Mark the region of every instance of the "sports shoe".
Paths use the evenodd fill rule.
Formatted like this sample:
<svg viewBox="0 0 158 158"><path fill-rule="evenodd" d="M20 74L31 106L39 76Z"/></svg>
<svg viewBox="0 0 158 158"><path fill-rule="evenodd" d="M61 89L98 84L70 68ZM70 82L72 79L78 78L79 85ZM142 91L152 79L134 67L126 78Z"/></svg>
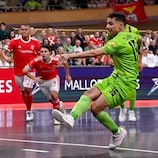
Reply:
<svg viewBox="0 0 158 158"><path fill-rule="evenodd" d="M109 146L109 149L113 149L112 150L119 146L120 146L120 145L127 134L127 131L124 129L120 127L119 126L119 131L115 134L112 135L111 138Z"/></svg>
<svg viewBox="0 0 158 158"><path fill-rule="evenodd" d="M119 119L120 122L124 122L126 120L126 116L127 110L125 107L124 109L120 108Z"/></svg>
<svg viewBox="0 0 158 158"><path fill-rule="evenodd" d="M60 122L64 125L69 128L73 128L75 121L74 119L71 115L65 114L58 110L54 109L52 112L53 115L56 120Z"/></svg>
<svg viewBox="0 0 158 158"><path fill-rule="evenodd" d="M133 110L129 110L128 113L128 120L131 121L136 121L136 119L135 112Z"/></svg>
<svg viewBox="0 0 158 158"><path fill-rule="evenodd" d="M34 115L33 112L29 111L27 111L26 114L26 121L32 121L34 119Z"/></svg>
<svg viewBox="0 0 158 158"><path fill-rule="evenodd" d="M61 125L61 122L57 121L54 117L54 125Z"/></svg>
<svg viewBox="0 0 158 158"><path fill-rule="evenodd" d="M64 102L60 101L60 111L65 114L66 114L66 109L65 111L63 103ZM57 121L54 117L54 125L60 125L62 123L58 121ZM53 110L54 110L53 108L52 112L53 114Z"/></svg>

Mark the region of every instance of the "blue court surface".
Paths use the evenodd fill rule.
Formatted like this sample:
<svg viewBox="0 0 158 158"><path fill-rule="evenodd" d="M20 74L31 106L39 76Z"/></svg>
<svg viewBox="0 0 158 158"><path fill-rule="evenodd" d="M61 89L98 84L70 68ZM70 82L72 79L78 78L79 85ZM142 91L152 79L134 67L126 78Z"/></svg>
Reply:
<svg viewBox="0 0 158 158"><path fill-rule="evenodd" d="M129 122L127 117L127 121L121 124L118 120L119 109L118 108L107 111L117 123L118 125L123 127L127 129L127 136L123 142L120 147L115 150L109 150L108 146L110 139L111 133L97 121L89 111L84 114L76 123L73 129L69 129L61 125L54 125L54 121L52 116L51 109L34 109L35 118L34 121L26 123L25 120L25 109L18 110L12 109L0 109L0 158L150 158L158 158L158 108L156 105L155 107L136 107L135 112L136 112L137 122ZM67 112L71 111L67 108Z"/></svg>

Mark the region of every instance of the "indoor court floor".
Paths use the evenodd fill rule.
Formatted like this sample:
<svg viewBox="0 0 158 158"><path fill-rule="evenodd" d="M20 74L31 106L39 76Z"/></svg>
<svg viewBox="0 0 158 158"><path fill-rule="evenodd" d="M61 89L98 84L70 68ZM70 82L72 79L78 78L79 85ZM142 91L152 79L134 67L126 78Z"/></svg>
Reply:
<svg viewBox="0 0 158 158"><path fill-rule="evenodd" d="M89 111L84 114L76 123L73 129L69 129L61 125L54 125L52 116L51 109L48 103L44 103L40 105L34 106L33 110L35 115L34 121L25 123L25 110L24 106L12 105L2 105L0 108L0 158L157 158L158 156L158 101L152 102L153 101L144 102L138 102L135 110L136 114L137 120L136 122L131 122L127 121L123 123L119 123L118 118L119 110L118 108L107 111L117 123L118 125L123 127L127 129L127 136L121 145L121 146L114 150L109 150L108 147L111 135L109 131L99 123L97 121ZM67 105L67 112L71 111Z"/></svg>

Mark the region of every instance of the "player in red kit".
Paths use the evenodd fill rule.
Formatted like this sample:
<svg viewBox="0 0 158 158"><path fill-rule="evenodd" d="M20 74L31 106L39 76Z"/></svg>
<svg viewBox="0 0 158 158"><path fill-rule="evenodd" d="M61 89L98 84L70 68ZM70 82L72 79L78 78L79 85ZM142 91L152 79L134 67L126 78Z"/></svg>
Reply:
<svg viewBox="0 0 158 158"><path fill-rule="evenodd" d="M26 65L23 70L24 74L26 74L29 78L33 80L40 85L39 86L40 89L43 93L49 100L53 105L53 109L55 109L59 110L64 113L65 112L63 106L60 101L58 96L60 85L60 79L58 75L58 71L57 66L60 66L59 55L53 56L51 54L51 50L49 46L43 45L40 50L40 56L29 62L30 63ZM71 78L68 65L67 62L63 64L63 65L65 69L66 78L67 82L71 82ZM30 70L32 70L35 69L37 74L37 76L36 77L30 73Z"/></svg>
<svg viewBox="0 0 158 158"><path fill-rule="evenodd" d="M34 115L31 110L32 100L32 90L34 82L34 81L29 78L25 75L24 75L22 69L23 71L24 66L27 64L37 56L41 46L39 41L33 38L31 38L30 33L30 26L28 25L21 25L19 29L19 37L12 39L9 43L9 44L4 47L3 53L3 57L8 61L12 60L7 56L6 55L7 52L13 53L14 69L15 79L17 84L21 91L22 97L23 100L26 105L26 110L27 108L26 115L26 120L29 121L33 120L34 119ZM35 73L33 70L31 73Z"/></svg>

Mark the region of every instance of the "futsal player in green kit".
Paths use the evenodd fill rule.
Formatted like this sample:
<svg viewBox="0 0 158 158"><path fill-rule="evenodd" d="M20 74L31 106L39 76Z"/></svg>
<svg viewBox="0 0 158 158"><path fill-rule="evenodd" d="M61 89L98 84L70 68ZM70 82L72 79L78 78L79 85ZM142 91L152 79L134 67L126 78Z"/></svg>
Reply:
<svg viewBox="0 0 158 158"><path fill-rule="evenodd" d="M121 144L127 133L126 130L118 126L110 116L104 109L108 108L110 109L114 108L122 103L127 100L128 100L134 95L137 84L136 80L138 75L138 47L139 35L133 33L125 32L124 31L126 24L126 19L124 15L120 13L111 13L107 18L107 22L106 27L110 33L114 37L110 40L102 47L94 50L90 50L79 53L63 54L60 61L64 62L71 58L81 58L94 57L100 55L112 55L115 67L111 75L108 77L98 82L91 88L88 91L84 92L71 111L70 114L63 114L57 110L53 110L53 116L60 122L71 129L74 125L75 121L82 115L90 108L91 111L96 119L112 133L111 139L109 145L109 149L114 149Z"/></svg>
<svg viewBox="0 0 158 158"><path fill-rule="evenodd" d="M130 97L129 103L128 118L129 121L136 121L136 118L134 110L135 103L136 97L136 91L134 95L131 99ZM124 122L126 119L127 109L124 103L121 103L120 105L119 120L120 122ZM126 24L124 31L126 32L130 32L140 35L140 34L139 30L135 27L128 24ZM112 35L108 34L107 39L107 41L113 38ZM114 66L113 61L111 56L110 61L110 65L113 66ZM141 62L141 59L138 61ZM140 56L139 56L140 58L142 57Z"/></svg>

